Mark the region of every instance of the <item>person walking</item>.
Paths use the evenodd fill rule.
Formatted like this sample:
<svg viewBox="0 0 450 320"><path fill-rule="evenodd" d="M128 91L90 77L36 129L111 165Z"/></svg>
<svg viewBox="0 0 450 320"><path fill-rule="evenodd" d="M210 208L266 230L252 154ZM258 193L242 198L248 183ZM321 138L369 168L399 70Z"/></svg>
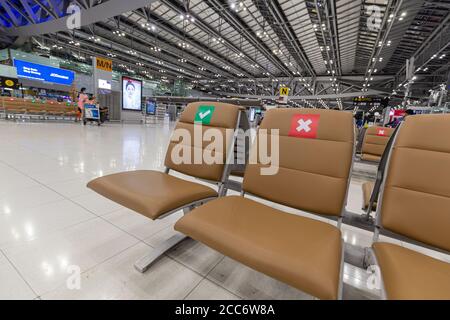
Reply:
<svg viewBox="0 0 450 320"><path fill-rule="evenodd" d="M76 120L76 122L81 120L83 113L84 108L84 104L88 101L89 98L87 94L85 93L86 89L85 87L81 88L80 92L78 96L78 112Z"/></svg>

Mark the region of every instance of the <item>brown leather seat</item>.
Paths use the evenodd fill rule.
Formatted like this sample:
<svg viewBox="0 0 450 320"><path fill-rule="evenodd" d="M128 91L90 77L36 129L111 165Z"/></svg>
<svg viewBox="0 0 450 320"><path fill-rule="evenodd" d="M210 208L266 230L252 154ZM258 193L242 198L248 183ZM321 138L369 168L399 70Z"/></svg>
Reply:
<svg viewBox="0 0 450 320"><path fill-rule="evenodd" d="M183 180L158 171L143 170L145 171L124 172L101 177L89 183L88 187L107 198L152 219L156 219L168 212L189 205L193 202L217 196L217 192L210 188L203 185ZM225 136L230 133L225 129L231 129L231 136L236 126L240 108L234 105L214 102L198 102L187 105L175 129L189 131L194 138L194 125L196 116L200 106L215 106L209 125L205 123L202 127L203 132L210 128L218 130ZM172 161L172 152L176 146L182 145L191 149L191 156L194 156L194 148L201 148L202 152L206 150L208 143L197 146L191 141L183 141L183 137L173 136L171 138L165 160L165 164L167 168L198 178L207 180L212 182L219 183L224 175L226 152L220 155L224 162L210 165L202 164L177 164ZM223 150L227 150L231 140L224 139Z"/></svg>
<svg viewBox="0 0 450 320"><path fill-rule="evenodd" d="M382 127L376 126L372 126L367 129L365 135L362 147L361 156L361 160L373 162L380 162L382 156L389 140L395 130L391 128Z"/></svg>
<svg viewBox="0 0 450 320"><path fill-rule="evenodd" d="M450 144L450 115L420 115L407 117L399 132L392 151L382 198L380 204L379 227L446 252L450 252ZM450 264L437 261L425 255L405 249L395 245L375 243L373 247L384 279L387 299L450 299Z"/></svg>
<svg viewBox="0 0 450 320"><path fill-rule="evenodd" d="M212 248L261 272L292 285L323 299L337 299L339 279L339 269L341 258L341 235L340 230L330 224L284 212L240 196L230 196L207 203L184 217L175 225L175 229L206 244Z"/></svg>
<svg viewBox="0 0 450 320"><path fill-rule="evenodd" d="M375 183L373 182L366 182L362 184L363 200L363 210L365 210L368 208L370 201L371 196L374 188L375 187ZM376 202L375 202L372 207L373 207L372 210L376 210Z"/></svg>
<svg viewBox="0 0 450 320"><path fill-rule="evenodd" d="M422 300L426 299L437 300L450 300L450 264L397 245L388 243L374 243L374 250L383 275L384 285L389 299L398 300Z"/></svg>
<svg viewBox="0 0 450 320"><path fill-rule="evenodd" d="M148 170L146 171L137 171L120 173L114 174L99 178L89 182L88 187L94 190L98 193L109 199L114 199L115 202L135 211L152 219L156 219L160 216L164 214L193 202L208 198L217 197L217 192L211 188L204 185L187 181L161 172Z"/></svg>
<svg viewBox="0 0 450 320"><path fill-rule="evenodd" d="M340 230L331 224L287 213L245 198L236 196L217 199L193 211L182 218L175 224L175 229L257 270L322 299L337 299L339 295L342 242ZM244 178L243 190L247 193L302 210L334 217L341 217L346 198L349 177L353 155L354 139L353 119L351 113L326 110L300 109L274 109L267 112L257 135L258 140L263 129L268 130L269 136L275 133L271 130L279 130L279 171L273 175L261 175L259 170L265 167L257 156L257 163L250 163L247 167ZM269 155L273 146L269 144ZM252 152L258 152L255 147Z"/></svg>

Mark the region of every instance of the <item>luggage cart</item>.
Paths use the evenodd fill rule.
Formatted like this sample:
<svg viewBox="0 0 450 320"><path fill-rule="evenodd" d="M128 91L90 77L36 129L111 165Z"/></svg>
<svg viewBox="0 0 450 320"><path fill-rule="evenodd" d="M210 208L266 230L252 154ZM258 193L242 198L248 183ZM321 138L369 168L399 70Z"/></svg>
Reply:
<svg viewBox="0 0 450 320"><path fill-rule="evenodd" d="M88 121L91 122L95 122L100 126L101 124L100 111L97 105L91 104L86 104L84 105L83 116L83 124L86 125Z"/></svg>

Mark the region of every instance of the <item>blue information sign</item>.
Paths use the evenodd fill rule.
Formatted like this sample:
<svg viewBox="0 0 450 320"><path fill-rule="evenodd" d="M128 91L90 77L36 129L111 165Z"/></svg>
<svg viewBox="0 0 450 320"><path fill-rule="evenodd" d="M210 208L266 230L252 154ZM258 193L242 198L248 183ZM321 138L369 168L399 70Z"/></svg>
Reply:
<svg viewBox="0 0 450 320"><path fill-rule="evenodd" d="M24 61L15 59L14 64L17 69L17 73L18 77L58 84L65 85L72 85L74 78L74 72L67 70L42 65Z"/></svg>

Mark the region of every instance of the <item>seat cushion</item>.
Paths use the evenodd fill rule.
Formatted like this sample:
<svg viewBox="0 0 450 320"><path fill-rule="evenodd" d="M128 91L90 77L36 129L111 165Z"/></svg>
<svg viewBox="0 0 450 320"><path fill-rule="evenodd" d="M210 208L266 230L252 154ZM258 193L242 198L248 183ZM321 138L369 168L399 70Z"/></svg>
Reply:
<svg viewBox="0 0 450 320"><path fill-rule="evenodd" d="M114 174L98 178L88 183L89 188L109 199L126 207L150 218L155 219L168 212L196 201L217 196L217 192L211 188L203 185L187 181L158 171L142 170Z"/></svg>
<svg viewBox="0 0 450 320"><path fill-rule="evenodd" d="M229 196L212 201L194 210L180 219L176 224L175 229L244 264L321 299L338 299L338 292L342 245L340 230L330 224L284 212L240 196Z"/></svg>
<svg viewBox="0 0 450 320"><path fill-rule="evenodd" d="M362 184L363 200L363 210L365 210L368 208L370 201L371 196L373 192L374 186L375 188L375 183L373 182L366 182ZM376 202L374 202L372 210L376 210L377 205Z"/></svg>
<svg viewBox="0 0 450 320"><path fill-rule="evenodd" d="M430 257L394 244L386 243L375 243L373 246L381 271L388 300L401 300L450 299L450 264Z"/></svg>
<svg viewBox="0 0 450 320"><path fill-rule="evenodd" d="M368 154L362 154L361 156L361 160L375 162L379 162L381 161L381 157L376 155Z"/></svg>

